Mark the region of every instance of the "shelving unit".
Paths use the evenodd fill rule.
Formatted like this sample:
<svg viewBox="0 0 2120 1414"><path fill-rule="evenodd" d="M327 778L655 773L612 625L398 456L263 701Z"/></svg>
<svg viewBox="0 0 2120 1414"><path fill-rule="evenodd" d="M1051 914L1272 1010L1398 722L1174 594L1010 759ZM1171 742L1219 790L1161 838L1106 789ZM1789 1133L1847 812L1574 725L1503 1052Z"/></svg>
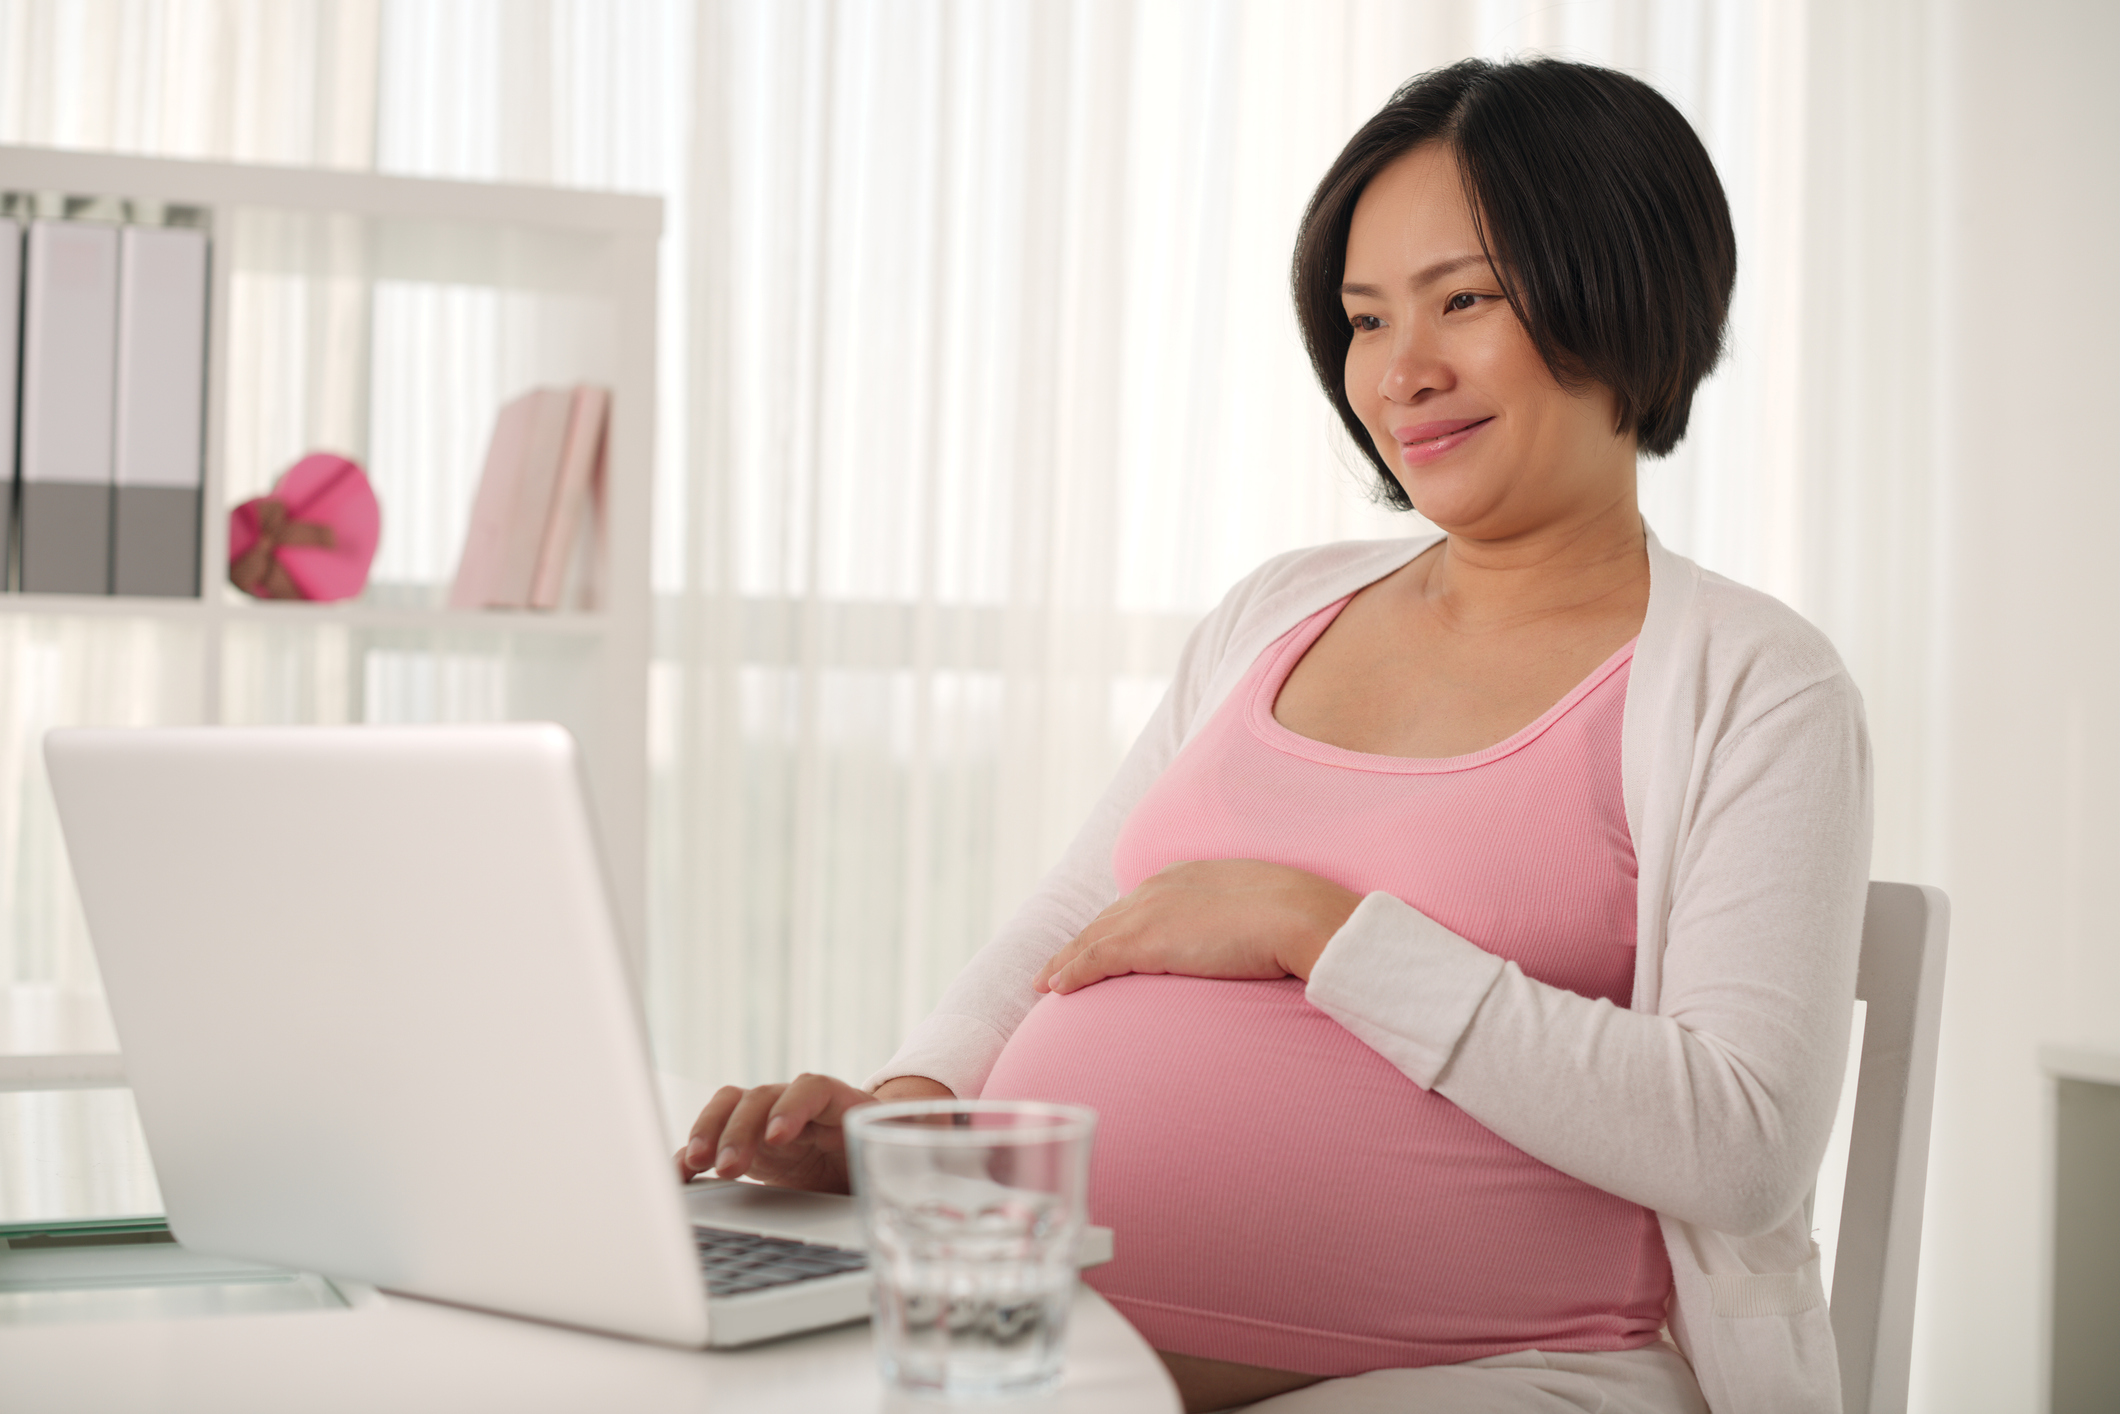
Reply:
<svg viewBox="0 0 2120 1414"><path fill-rule="evenodd" d="M653 197L0 146L0 191L118 199L201 209L212 238L200 597L192 600L0 593L0 630L43 636L61 656L86 636L136 627L155 642L180 687L150 708L89 693L70 713L72 720L225 723L371 720L373 675L475 664L482 689L473 705L441 704L427 719L557 719L579 739L621 927L640 973L646 910L646 716L650 643L649 528L654 448L656 257L663 212ZM264 489L230 485L231 416L257 393L231 361L232 300L238 283L250 277L322 290L373 326L379 286L505 295L545 334L509 354L539 382L595 381L611 388L601 597L592 609L554 613L443 610L446 576L374 585L362 598L339 605L249 601L225 582L227 515L234 502ZM360 386L350 397L374 433L371 367L355 367ZM384 539L419 528L384 497ZM305 425L302 449L362 450ZM445 410L490 427L493 406ZM300 691L265 692L258 681L301 678ZM20 1082L37 1068L16 1046ZM451 396L438 385L414 390L432 401ZM0 1091L10 1088L8 1057L0 1056Z"/></svg>

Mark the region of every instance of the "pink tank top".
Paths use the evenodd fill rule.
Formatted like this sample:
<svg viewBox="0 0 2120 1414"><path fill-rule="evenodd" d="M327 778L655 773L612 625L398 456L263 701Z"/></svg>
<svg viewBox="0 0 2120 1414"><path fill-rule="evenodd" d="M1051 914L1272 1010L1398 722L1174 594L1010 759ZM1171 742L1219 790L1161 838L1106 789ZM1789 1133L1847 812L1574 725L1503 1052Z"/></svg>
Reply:
<svg viewBox="0 0 2120 1414"><path fill-rule="evenodd" d="M1088 1103L1100 1112L1091 1183L1091 1220L1116 1230L1116 1258L1087 1276L1160 1350L1328 1376L1461 1361L1526 1349L1571 1352L1636 1348L1657 1339L1672 1277L1654 1213L1540 1164L1401 1072L1306 1000L1301 980L1243 981L1131 975L1040 1001L1008 1041L982 1095ZM1635 861L1622 807L1619 742L1631 643L1530 726L1483 752L1442 760L1356 754L1296 735L1274 720L1273 703L1294 665L1345 606L1340 600L1276 641L1137 805L1115 845L1114 867L1122 893L1176 860L1254 858L1309 870L1358 892L1387 891L1538 980L1627 1007L1635 939Z"/></svg>

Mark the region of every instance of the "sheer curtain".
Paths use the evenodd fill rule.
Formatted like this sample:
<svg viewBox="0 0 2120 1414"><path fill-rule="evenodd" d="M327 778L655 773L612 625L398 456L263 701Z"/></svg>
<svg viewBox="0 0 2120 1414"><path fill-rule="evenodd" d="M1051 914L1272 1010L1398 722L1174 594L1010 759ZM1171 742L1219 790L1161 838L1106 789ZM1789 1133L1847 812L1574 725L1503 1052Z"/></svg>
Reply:
<svg viewBox="0 0 2120 1414"><path fill-rule="evenodd" d="M0 142L361 168L373 160L377 7L362 0L258 0L247 4L11 0L0 4ZM114 1044L43 773L38 743L54 725L198 722L219 685L202 680L194 627L110 617L37 618L0 614L0 1052L106 1051ZM0 1220L91 1212L152 1212L158 1204L127 1091L0 1094ZM365 362L364 332L348 328L342 301L271 297L238 311L238 349L274 348L274 357L252 359L264 407L335 392L345 368Z"/></svg>
<svg viewBox="0 0 2120 1414"><path fill-rule="evenodd" d="M1832 632L1867 693L1879 765L1877 875L1947 880L1954 509L1938 433L1949 229L1937 216L1954 151L1947 93L1955 9L1897 0L1853 6L1717 0L453 0L0 0L0 141L649 190L665 196L652 767L651 1014L662 1064L704 1083L873 1066L1055 855L1160 693L1185 631L1231 581L1272 552L1342 536L1410 534L1418 522L1378 512L1302 361L1283 287L1299 206L1342 140L1407 75L1465 55L1546 52L1620 65L1657 83L1701 129L1732 198L1742 260L1729 360L1701 394L1688 443L1643 475L1646 513L1671 546L1788 599ZM367 456L401 527L378 560L379 593L445 576L494 400L544 371L512 363L514 309L492 293L431 287L281 288L258 276L236 292L230 491L254 491L318 437ZM263 719L478 715L495 707L476 666L401 662L354 694L329 657L233 659L206 685L168 626L0 617L0 1047L107 1045L94 973L34 751L43 728L63 721L191 721L208 691ZM59 1112L0 1097L0 1187L21 1191L8 1156L51 1141Z"/></svg>
<svg viewBox="0 0 2120 1414"><path fill-rule="evenodd" d="M0 6L0 142L354 168L373 165L376 124L378 7L367 0L226 3L17 1ZM10 1049L102 1049L110 1045L91 954L68 876L37 750L45 728L70 723L180 723L197 721L224 685L200 680L192 627L142 620L49 619L0 616L0 938L0 1045ZM367 446L368 316L365 291L247 275L232 290L231 367L242 393L230 402L230 490L251 495L316 440L360 453ZM344 707L313 670L289 675L286 662L253 661L236 642L227 665L237 717L248 702L270 716L326 719Z"/></svg>
<svg viewBox="0 0 2120 1414"><path fill-rule="evenodd" d="M360 167L373 161L377 8L363 0L304 0L296 4L71 3L67 0L17 0L0 6L0 142L185 156ZM197 679L196 656L175 641L194 630L148 622L32 619L0 616L0 894L0 1045L89 1049L106 1035L95 975L41 771L37 745L46 727L73 722L184 722L198 719L208 686ZM344 333L306 305L283 302L277 309L253 310L247 324L253 349L282 329L317 326L315 335L284 341L280 354L345 349ZM280 357L256 361L285 390L305 380L314 359Z"/></svg>
<svg viewBox="0 0 2120 1414"><path fill-rule="evenodd" d="M656 686L655 1014L666 1064L704 1080L757 1080L805 1068L859 1075L879 1060L1056 855L1159 695L1186 627L1240 574L1276 551L1343 536L1410 534L1420 522L1376 510L1304 364L1284 289L1294 224L1315 180L1351 131L1409 74L1465 55L1545 51L1622 65L1659 83L1702 129L1728 184L1746 258L1730 362L1703 396L1693 438L1646 479L1651 519L1675 546L1799 598L1793 442L1770 409L1789 398L1800 330L1780 312L1795 279L1804 33L1785 7L1737 4L1202 4L718 4L699 10L686 205L689 230L685 474L662 511L683 510L684 539L657 568L667 594Z"/></svg>
<svg viewBox="0 0 2120 1414"><path fill-rule="evenodd" d="M1844 8L1750 0L1036 0L0 0L0 141L654 191L666 197L652 700L651 1018L664 1067L704 1084L873 1067L1051 861L1161 693L1185 631L1234 579L1273 552L1339 537L1414 533L1420 522L1379 512L1302 359L1284 285L1300 205L1344 138L1408 75L1462 56L1547 52L1617 65L1655 82L1700 128L1731 195L1742 261L1728 362L1702 392L1687 444L1643 475L1647 516L1671 546L1790 600L1834 633L1869 695L1880 760L1878 874L1938 878L1944 529L1930 461L1929 331L1940 258L1925 231L1935 200L1936 23L1912 0ZM368 458L395 526L376 565L379 595L447 577L493 404L527 380L558 375L516 360L518 310L493 291L248 278L235 293L230 492L252 494L318 437ZM11 999L63 992L94 1032L97 987L33 749L43 727L66 720L189 721L208 686L185 678L161 628L0 619L0 981ZM278 720L481 715L497 709L477 664L382 663L353 694L325 654L293 662L265 647L224 665L235 715Z"/></svg>
<svg viewBox="0 0 2120 1414"><path fill-rule="evenodd" d="M1802 8L1758 3L1394 3L843 0L470 0L441 7L409 0L6 0L0 17L0 140L654 190L668 200L655 582L661 603L649 744L654 772L651 1009L664 1064L701 1080L753 1080L805 1067L859 1073L879 1060L1055 855L1157 698L1186 629L1231 582L1270 553L1341 536L1410 534L1420 523L1378 511L1303 362L1285 292L1286 257L1302 200L1346 135L1408 74L1465 55L1546 51L1621 65L1660 84L1713 149L1735 208L1744 263L1729 363L1703 393L1689 443L1644 478L1651 521L1674 546L1803 604L1817 575L1804 559L1806 450L1779 409L1801 395L1805 50ZM234 366L246 389L230 434L230 492L252 494L318 435L368 458L400 533L378 557L378 593L445 577L493 402L538 371L512 365L508 301L486 290L275 284L257 275L237 290ZM28 744L43 720L18 707L5 751L6 976L94 987ZM384 674L348 701L324 663L249 662L234 655L229 681L257 717L477 715L490 693L474 678ZM117 638L69 670L141 673L141 650ZM452 403L408 394L433 382L462 392ZM103 632L8 623L10 635Z"/></svg>

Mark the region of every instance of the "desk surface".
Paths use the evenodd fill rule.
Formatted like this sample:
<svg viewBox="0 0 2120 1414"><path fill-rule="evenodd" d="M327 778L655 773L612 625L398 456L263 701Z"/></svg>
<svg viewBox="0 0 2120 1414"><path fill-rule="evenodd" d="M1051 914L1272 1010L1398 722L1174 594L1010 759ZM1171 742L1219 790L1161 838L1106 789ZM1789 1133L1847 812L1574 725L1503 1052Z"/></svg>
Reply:
<svg viewBox="0 0 2120 1414"><path fill-rule="evenodd" d="M894 1414L987 1407L1019 1414L1176 1414L1180 1404L1160 1364L1132 1327L1086 1285L1079 1287L1072 1318L1066 1379L1052 1396L991 1406L947 1405L887 1395L876 1372L868 1325L847 1326L738 1351L690 1352L592 1335L361 1290L346 1309L156 1320L37 1324L0 1328L0 1408L16 1414L153 1410L153 1414L375 1411L505 1411L509 1414L591 1410L890 1411Z"/></svg>
<svg viewBox="0 0 2120 1414"><path fill-rule="evenodd" d="M862 1323L737 1351L687 1352L473 1312L341 1285L353 1304L344 1308L125 1320L0 1322L0 1410L8 1414L157 1414L338 1411L504 1411L508 1414L590 1410L895 1411L958 1411L977 1407L889 1398L876 1372L869 1327ZM114 1110L103 1127L131 1146L106 1142L44 1155L60 1168L33 1194L0 1196L0 1220L96 1218L161 1211L124 1090L85 1090L45 1095L0 1095L0 1140L8 1133L6 1104L80 1109L83 1105ZM1000 1406L1014 1414L1177 1414L1180 1402L1160 1363L1134 1329L1086 1285L1073 1308L1066 1379L1054 1395ZM702 1182L687 1195L699 1218L734 1201L773 1211L764 1228L840 1241L828 1218L796 1211L795 1195ZM697 1110L697 1097L663 1078L677 1135ZM80 1126L23 1125L42 1140ZM144 1181L112 1186L118 1169ZM36 1210L11 1212L8 1197Z"/></svg>

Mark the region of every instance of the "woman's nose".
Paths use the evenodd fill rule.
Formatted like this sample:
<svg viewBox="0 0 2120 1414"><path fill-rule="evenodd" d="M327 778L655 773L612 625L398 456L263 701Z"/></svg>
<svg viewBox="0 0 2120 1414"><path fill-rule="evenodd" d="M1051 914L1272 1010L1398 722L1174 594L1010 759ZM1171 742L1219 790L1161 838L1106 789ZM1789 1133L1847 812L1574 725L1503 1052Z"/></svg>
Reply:
<svg viewBox="0 0 2120 1414"><path fill-rule="evenodd" d="M1379 393L1391 402L1410 403L1422 392L1447 385L1449 374L1433 350L1425 347L1417 340L1403 339L1396 343L1379 385Z"/></svg>

